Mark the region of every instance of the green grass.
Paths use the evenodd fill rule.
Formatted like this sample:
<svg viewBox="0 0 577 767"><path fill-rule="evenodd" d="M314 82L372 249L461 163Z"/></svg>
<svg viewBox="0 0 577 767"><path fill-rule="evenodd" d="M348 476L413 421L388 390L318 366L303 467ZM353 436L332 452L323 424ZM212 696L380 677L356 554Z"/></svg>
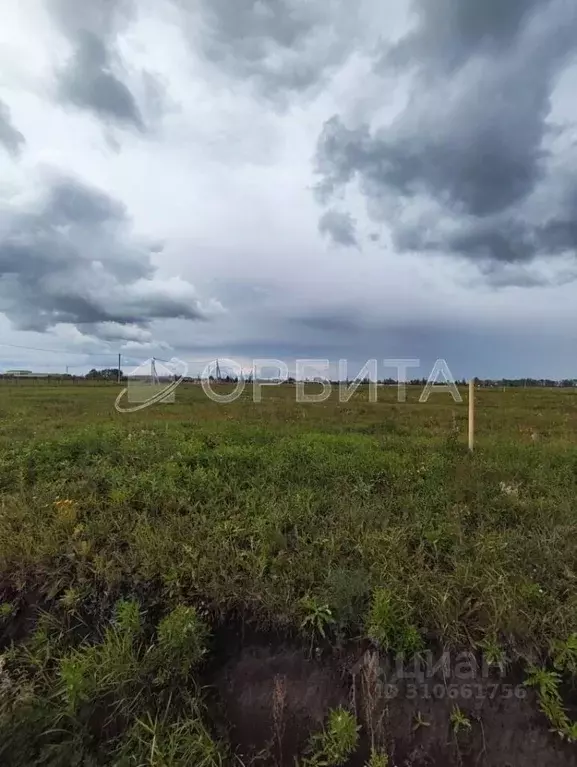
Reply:
<svg viewBox="0 0 577 767"><path fill-rule="evenodd" d="M448 394L434 393L427 404L418 404L419 390L409 390L407 403L397 403L395 389L379 389L379 403L369 404L366 390L344 405L334 396L324 404L297 404L292 387L270 388L257 405L247 395L228 407L209 401L198 386L179 387L175 405L161 405L130 415L114 411L115 386L0 385L0 632L17 638L3 674L21 681L0 707L0 741L20 744L32 762L42 748L46 764L71 764L70 754L86 754L118 764L180 764L181 755L203 747L215 764L225 757L204 726L199 694L176 695L178 675L192 681L210 642L210 624L225 615L245 616L265 627L283 627L303 636L303 641L345 642L366 636L386 650L412 652L424 647L496 647L537 664L577 633L577 395L569 390L478 391L477 452L466 451L466 404L455 405ZM135 605L140 626L122 634L114 616L119 598ZM38 626L22 619L30 610L31 594L48 615ZM132 755L162 746L169 755L147 763ZM110 727L110 750L94 735L95 723ZM153 698L145 690L150 678L157 687ZM198 754L189 763L203 764Z"/></svg>

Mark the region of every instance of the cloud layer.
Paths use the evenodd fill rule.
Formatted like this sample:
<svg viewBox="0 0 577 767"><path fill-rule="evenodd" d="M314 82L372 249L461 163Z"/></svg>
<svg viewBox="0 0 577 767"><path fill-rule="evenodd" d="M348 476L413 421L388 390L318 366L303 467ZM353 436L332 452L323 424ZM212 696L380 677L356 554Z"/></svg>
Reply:
<svg viewBox="0 0 577 767"><path fill-rule="evenodd" d="M105 123L143 132L147 129L146 120L131 88L127 68L119 52L118 39L137 18L137 4L132 0L106 0L96 3L79 3L74 0L50 0L49 9L56 25L66 37L71 47L71 52L65 64L58 71L58 93L63 102L92 113ZM147 86L155 88L154 79L147 72L136 72L136 76Z"/></svg>
<svg viewBox="0 0 577 767"><path fill-rule="evenodd" d="M457 254L485 264L526 262L540 256L565 255L577 247L575 221L577 194L577 173L569 174L566 169L576 161L575 148L563 144L562 126L553 126L550 121L553 94L558 78L577 51L577 9L563 1L484 3L444 0L439 4L416 2L418 26L380 56L377 68L383 79L393 74L407 78L409 89L403 108L383 127L372 128L368 123L350 129L337 114L326 122L318 142L317 165L321 178L317 191L321 201L329 201L334 194L356 180L371 219L390 226L393 243L398 250Z"/></svg>
<svg viewBox="0 0 577 767"><path fill-rule="evenodd" d="M138 329L148 328L155 319L178 318L198 320L203 318L193 287L177 279L163 281L158 279L150 258L150 250L132 236L124 206L103 192L71 179L54 179L39 199L32 200L25 210L13 214L11 206L0 210L0 310L21 329L43 331L62 323L74 325L81 331L109 338L113 337L134 340L144 337Z"/></svg>
<svg viewBox="0 0 577 767"><path fill-rule="evenodd" d="M352 47L359 15L345 0L327 0L323 3L300 0L202 0L199 4L201 34L196 38L205 57L219 68L238 78L253 81L262 94L276 99L286 91L301 92L319 84L327 73L343 62ZM189 6L180 0L183 7Z"/></svg>
<svg viewBox="0 0 577 767"><path fill-rule="evenodd" d="M8 152L13 155L18 155L25 141L24 136L12 124L10 109L0 99L0 145Z"/></svg>
<svg viewBox="0 0 577 767"><path fill-rule="evenodd" d="M251 357L350 359L351 370L368 358L421 357L425 368L443 356L457 375L573 375L577 226L577 10L569 0L400 0L392 4L374 0L124 0L39 0L33 9L18 0L4 0L0 44L0 336L16 347L81 350L106 356L167 350L185 359L239 356L249 368ZM0 366L20 367L18 358L1 356ZM45 366L61 364L48 354Z"/></svg>

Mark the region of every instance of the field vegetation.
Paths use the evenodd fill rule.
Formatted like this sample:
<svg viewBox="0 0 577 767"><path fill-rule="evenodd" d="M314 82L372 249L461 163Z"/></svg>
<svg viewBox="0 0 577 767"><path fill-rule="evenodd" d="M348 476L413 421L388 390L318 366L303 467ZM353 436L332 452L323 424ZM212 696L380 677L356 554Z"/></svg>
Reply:
<svg viewBox="0 0 577 767"><path fill-rule="evenodd" d="M124 415L114 411L115 388L110 386L0 384L0 763L8 765L240 765L223 728L214 727L203 679L215 656L215 637L223 626L251 625L257 631L289 635L315 656L363 645L387 653L418 653L432 647L480 649L521 669L526 683L536 691L544 722L567 740L577 740L569 698L577 667L577 395L571 389L478 390L477 450L471 455L466 448L466 404L456 405L447 393L433 393L427 404L419 404L420 389L408 388L407 403L398 403L396 388L379 388L377 404L361 388L348 403L339 403L336 393L324 404L297 404L293 386L267 388L260 404L253 403L249 391L229 406L212 403L197 385L182 385L175 402ZM299 757L302 765L345 764L357 747L359 726L349 710L333 708ZM361 763L387 765L388 756L378 748Z"/></svg>

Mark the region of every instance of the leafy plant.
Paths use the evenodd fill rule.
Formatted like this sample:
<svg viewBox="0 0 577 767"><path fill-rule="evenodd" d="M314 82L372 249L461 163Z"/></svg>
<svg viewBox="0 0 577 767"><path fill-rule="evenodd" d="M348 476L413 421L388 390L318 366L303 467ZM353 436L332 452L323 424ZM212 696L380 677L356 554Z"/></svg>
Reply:
<svg viewBox="0 0 577 767"><path fill-rule="evenodd" d="M364 767L389 767L389 760L388 756L384 753L382 753L372 750L369 760Z"/></svg>
<svg viewBox="0 0 577 767"><path fill-rule="evenodd" d="M327 727L322 732L316 734L311 737L308 749L309 755L304 759L302 767L339 767L344 764L356 749L358 744L360 726L353 715L344 708L340 707L329 712Z"/></svg>
<svg viewBox="0 0 577 767"><path fill-rule="evenodd" d="M139 604L134 600L127 600L123 599L118 601L115 607L115 623L119 631L133 637L137 636L141 632L142 626L142 618Z"/></svg>
<svg viewBox="0 0 577 767"><path fill-rule="evenodd" d="M326 604L322 604L314 598L309 596L306 596L301 599L301 607L305 614L301 624L301 628L310 631L314 640L315 634L325 638L329 626L335 623L330 607Z"/></svg>
<svg viewBox="0 0 577 767"><path fill-rule="evenodd" d="M459 706L454 706L451 713L450 718L451 725L453 732L456 737L463 731L470 730L472 726L470 719L466 716Z"/></svg>
<svg viewBox="0 0 577 767"><path fill-rule="evenodd" d="M157 637L157 645L155 649L154 656L161 668L160 675L162 679L173 674L183 677L187 675L192 667L201 662L207 650L206 643L208 636L208 629L193 607L179 605L161 621L158 626Z"/></svg>
<svg viewBox="0 0 577 767"><path fill-rule="evenodd" d="M557 670L577 676L577 633L573 633L564 641L557 640L553 645L554 661L554 665Z"/></svg>
<svg viewBox="0 0 577 767"><path fill-rule="evenodd" d="M423 649L422 639L416 627L410 623L406 606L402 605L389 589L377 589L373 595L366 626L367 635L385 651L391 650L400 653L416 653Z"/></svg>
<svg viewBox="0 0 577 767"><path fill-rule="evenodd" d="M524 684L536 688L539 707L547 718L555 732L564 738L574 742L577 732L577 723L571 723L563 706L561 694L559 688L562 676L557 672L531 666Z"/></svg>
<svg viewBox="0 0 577 767"><path fill-rule="evenodd" d="M483 651L485 660L488 665L498 667L502 674L504 673L507 665L507 657L505 651L500 645L495 637L487 637L478 643L478 647Z"/></svg>

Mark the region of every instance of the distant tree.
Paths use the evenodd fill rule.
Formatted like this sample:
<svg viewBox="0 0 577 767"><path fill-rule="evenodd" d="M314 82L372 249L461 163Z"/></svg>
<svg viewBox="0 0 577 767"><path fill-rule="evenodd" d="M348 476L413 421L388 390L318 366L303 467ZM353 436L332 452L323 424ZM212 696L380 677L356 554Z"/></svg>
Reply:
<svg viewBox="0 0 577 767"><path fill-rule="evenodd" d="M119 376L119 372L117 368L108 368L99 370L95 369L92 369L84 376L88 379L104 380L109 381L117 381ZM123 378L123 372L121 369L120 373L120 377Z"/></svg>

